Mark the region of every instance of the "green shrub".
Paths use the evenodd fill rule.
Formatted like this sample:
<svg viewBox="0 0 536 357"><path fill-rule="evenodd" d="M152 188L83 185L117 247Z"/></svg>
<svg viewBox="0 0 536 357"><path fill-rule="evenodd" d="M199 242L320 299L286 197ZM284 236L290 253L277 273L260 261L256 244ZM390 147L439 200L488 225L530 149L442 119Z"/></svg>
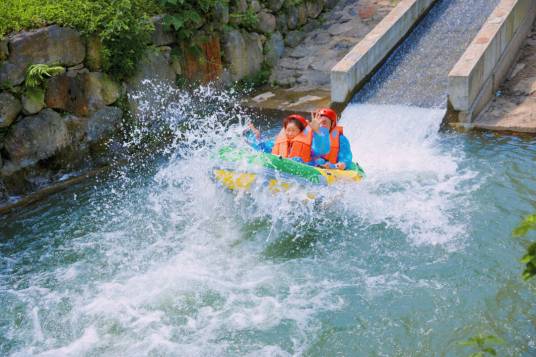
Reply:
<svg viewBox="0 0 536 357"><path fill-rule="evenodd" d="M162 10L154 0L1 0L0 5L0 38L11 32L53 24L72 27L78 30L84 35L97 34L101 39L104 46L103 53L104 69L110 72L116 78L120 79L131 74L148 43L151 27L148 17Z"/></svg>
<svg viewBox="0 0 536 357"><path fill-rule="evenodd" d="M256 14L252 9L249 9L245 11L247 12L241 13L236 13L230 14L230 17L236 19L239 26L249 30L253 30L257 25L259 20Z"/></svg>
<svg viewBox="0 0 536 357"><path fill-rule="evenodd" d="M194 47L198 47L198 44L192 42L193 37L197 29L206 24L215 23L219 21L216 15L216 10L218 6L228 6L228 0L158 0L160 5L166 14L164 18L164 26L169 30L175 31L178 40L184 44ZM215 28L209 27L213 30Z"/></svg>

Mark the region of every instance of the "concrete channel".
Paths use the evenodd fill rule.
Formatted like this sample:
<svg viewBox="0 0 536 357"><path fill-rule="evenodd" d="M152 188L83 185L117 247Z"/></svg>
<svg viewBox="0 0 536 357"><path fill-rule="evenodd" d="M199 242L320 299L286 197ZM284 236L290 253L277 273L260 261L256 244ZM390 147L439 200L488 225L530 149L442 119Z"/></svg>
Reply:
<svg viewBox="0 0 536 357"><path fill-rule="evenodd" d="M331 71L332 105L342 109L349 102L381 104L396 104L432 108L449 108L449 121L470 122L485 106L493 96L494 92L515 62L520 47L536 15L536 0L445 0L429 1L405 0L358 44Z"/></svg>
<svg viewBox="0 0 536 357"><path fill-rule="evenodd" d="M506 77L518 57L518 53L536 17L536 0L501 0L500 2L449 74L448 79L449 121L458 122L469 126L494 96L501 83Z"/></svg>

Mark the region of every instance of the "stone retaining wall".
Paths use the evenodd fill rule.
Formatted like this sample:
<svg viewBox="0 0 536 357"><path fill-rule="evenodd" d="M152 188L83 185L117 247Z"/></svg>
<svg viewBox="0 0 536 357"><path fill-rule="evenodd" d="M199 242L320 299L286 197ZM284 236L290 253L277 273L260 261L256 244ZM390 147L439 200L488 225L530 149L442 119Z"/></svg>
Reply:
<svg viewBox="0 0 536 357"><path fill-rule="evenodd" d="M107 163L103 157L114 156L113 147L121 149L122 145L108 145L120 128L125 105L117 105L120 98L129 98L128 109L134 115L139 114L134 97L128 95L144 89L147 79L162 82L174 87L179 77L187 81L204 82L218 80L226 85L255 75L263 66L276 64L285 49L285 44L296 40L296 31L318 16L326 8L334 6L337 0L306 0L299 2L288 0L231 0L229 6L221 7L220 30L215 30L213 24L207 24L198 30L197 39L205 39L200 45L199 53L188 52L183 44L177 42L175 34L165 31L162 15L152 18L155 29L144 57L137 69L124 83L119 83L102 71L101 42L96 36L84 37L74 29L53 25L38 29L11 34L0 41L0 205L11 196L20 196L43 188L55 182L66 172L85 170ZM61 65L65 72L48 79L37 88L30 88L25 84L26 71L31 64ZM239 15L246 12L255 14L258 23L247 30L232 22L237 19L229 14Z"/></svg>
<svg viewBox="0 0 536 357"><path fill-rule="evenodd" d="M492 98L517 58L519 49L527 35L536 16L536 0L502 0L487 20L470 45L449 74L448 79L448 90L449 110L448 117L450 122L471 123L483 109Z"/></svg>
<svg viewBox="0 0 536 357"><path fill-rule="evenodd" d="M360 88L392 51L405 37L436 0L402 0L384 19L337 64L331 69L331 98L333 103L346 103L356 91Z"/></svg>

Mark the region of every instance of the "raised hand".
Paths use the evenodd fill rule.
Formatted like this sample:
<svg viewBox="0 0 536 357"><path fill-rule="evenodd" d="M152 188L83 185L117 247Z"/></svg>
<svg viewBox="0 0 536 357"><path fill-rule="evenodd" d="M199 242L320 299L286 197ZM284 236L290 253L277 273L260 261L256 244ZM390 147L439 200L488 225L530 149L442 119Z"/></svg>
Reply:
<svg viewBox="0 0 536 357"><path fill-rule="evenodd" d="M318 132L320 127L319 113L317 112L312 112L311 115L312 119L309 123L309 125L313 131Z"/></svg>
<svg viewBox="0 0 536 357"><path fill-rule="evenodd" d="M248 124L248 128L252 131L257 139L260 139L261 133L260 135L260 130L256 128L253 124L254 123L249 122Z"/></svg>

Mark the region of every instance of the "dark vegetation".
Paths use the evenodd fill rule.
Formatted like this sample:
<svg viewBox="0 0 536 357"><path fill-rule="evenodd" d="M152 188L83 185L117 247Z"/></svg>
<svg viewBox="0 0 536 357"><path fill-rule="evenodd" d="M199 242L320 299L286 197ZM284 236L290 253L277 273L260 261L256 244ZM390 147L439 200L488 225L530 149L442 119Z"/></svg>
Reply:
<svg viewBox="0 0 536 357"><path fill-rule="evenodd" d="M256 24L258 20L255 13L250 9L240 12L229 12L231 0L1 0L0 5L0 40L12 32L41 27L53 24L75 28L85 36L97 36L102 44L101 52L103 60L103 69L117 79L122 80L132 74L150 41L150 35L153 28L150 18L158 14L165 14L164 27L174 32L178 42L185 45L185 49L194 53L199 50L199 44L213 32L223 32L233 28L243 28L251 30ZM225 24L220 22L224 13L228 13L229 22ZM257 82L267 76L264 70L259 78L254 78L250 81ZM297 3L302 0L292 0Z"/></svg>
<svg viewBox="0 0 536 357"><path fill-rule="evenodd" d="M533 243L528 243L527 253L522 257L521 262L525 264L525 269L523 272L523 279L528 280L536 276L536 242L531 242ZM513 237L526 237L530 231L536 231L536 214L533 214L526 217L513 232Z"/></svg>
<svg viewBox="0 0 536 357"><path fill-rule="evenodd" d="M141 58L143 51L149 40L150 32L152 28L149 17L161 11L160 5L156 1L135 0L2 0L0 4L0 38L5 36L11 32L54 24L75 28L84 35L97 35L102 41L102 52L104 69L118 78L123 78L132 73L136 65Z"/></svg>

